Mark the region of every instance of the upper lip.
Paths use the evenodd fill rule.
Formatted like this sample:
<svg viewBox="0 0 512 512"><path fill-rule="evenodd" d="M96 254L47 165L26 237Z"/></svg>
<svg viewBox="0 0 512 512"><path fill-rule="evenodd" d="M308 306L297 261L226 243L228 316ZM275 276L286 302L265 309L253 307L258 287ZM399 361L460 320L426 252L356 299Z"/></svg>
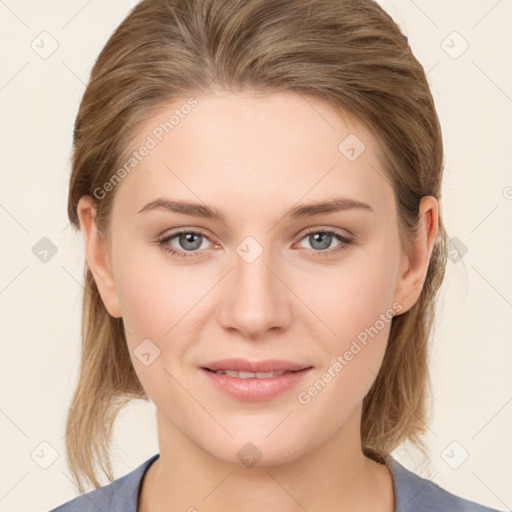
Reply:
<svg viewBox="0 0 512 512"><path fill-rule="evenodd" d="M232 358L215 361L206 364L202 367L213 371L220 370L229 370L254 372L287 371L296 371L311 367L312 366L283 360L272 359L260 361L250 361L239 358Z"/></svg>

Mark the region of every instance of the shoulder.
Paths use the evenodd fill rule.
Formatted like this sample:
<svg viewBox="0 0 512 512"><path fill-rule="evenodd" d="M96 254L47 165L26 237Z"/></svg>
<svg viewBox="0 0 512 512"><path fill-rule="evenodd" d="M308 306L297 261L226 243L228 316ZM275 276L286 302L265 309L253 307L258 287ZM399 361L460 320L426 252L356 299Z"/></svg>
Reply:
<svg viewBox="0 0 512 512"><path fill-rule="evenodd" d="M395 512L437 512L441 510L448 510L451 512L501 512L457 496L445 490L435 483L420 476L408 470L389 455L386 459L386 463L392 474L394 482L395 498Z"/></svg>
<svg viewBox="0 0 512 512"><path fill-rule="evenodd" d="M48 512L99 512L137 512L137 505L140 486L144 475L149 467L160 455L156 454L126 475L106 485L83 494L53 509Z"/></svg>

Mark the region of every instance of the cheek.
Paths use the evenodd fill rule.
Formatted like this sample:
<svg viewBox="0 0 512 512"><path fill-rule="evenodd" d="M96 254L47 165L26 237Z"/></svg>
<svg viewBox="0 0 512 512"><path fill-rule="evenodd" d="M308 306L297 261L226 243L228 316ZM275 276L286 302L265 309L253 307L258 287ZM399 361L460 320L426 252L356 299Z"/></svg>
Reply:
<svg viewBox="0 0 512 512"><path fill-rule="evenodd" d="M374 294L374 299L366 299L364 293L358 297L343 296L338 316L332 319L335 335L323 335L323 348L325 352L322 364L314 378L304 384L298 391L297 400L309 418L322 417L326 430L335 432L351 415L361 403L373 384L380 370L385 353L392 321L393 308L384 307L386 294L384 288L381 297L374 287L361 291ZM315 422L311 419L313 428Z"/></svg>
<svg viewBox="0 0 512 512"><path fill-rule="evenodd" d="M314 276L313 285L311 277L304 279L298 279L294 286L299 296L303 298L313 316L318 322L323 333L322 337L331 349L338 349L351 340L359 336L364 341L365 333L370 329L375 336L374 326L378 331L386 331L393 313L393 305L398 257L394 249L383 241L360 251L356 251L352 254L337 267L328 267L323 269ZM381 315L385 315L384 324Z"/></svg>
<svg viewBox="0 0 512 512"><path fill-rule="evenodd" d="M179 321L184 318L191 309L200 302L206 284L200 280L199 276L185 267L171 263L164 251L156 247L151 247L132 252L125 257L119 258L117 265L116 286L123 318L126 328L144 337L154 338L156 340L164 339Z"/></svg>
<svg viewBox="0 0 512 512"><path fill-rule="evenodd" d="M157 248L150 250L143 250L138 254L133 250L129 256L118 261L116 280L128 347L134 368L144 388L156 403L162 390L174 389L175 396L180 396L179 386L170 376L169 372L181 382L188 370L186 352L190 349L191 341L198 338L198 327L204 318L210 318L205 309L208 305L205 295L213 286L216 280L211 271L194 272L192 265L188 267L171 263L164 252Z"/></svg>
<svg viewBox="0 0 512 512"><path fill-rule="evenodd" d="M379 372L387 345L393 314L398 313L399 309L392 309L397 263L397 253L383 241L380 245L376 244L361 257L352 259L338 271L330 273L329 280L324 279L325 287L310 287L308 294L308 305L322 321L321 328L321 344L325 357L322 365L320 381L311 392L316 397L315 393L322 394L327 401L328 396L345 407L339 410L350 410L353 405L364 398ZM331 391L323 392L324 387Z"/></svg>

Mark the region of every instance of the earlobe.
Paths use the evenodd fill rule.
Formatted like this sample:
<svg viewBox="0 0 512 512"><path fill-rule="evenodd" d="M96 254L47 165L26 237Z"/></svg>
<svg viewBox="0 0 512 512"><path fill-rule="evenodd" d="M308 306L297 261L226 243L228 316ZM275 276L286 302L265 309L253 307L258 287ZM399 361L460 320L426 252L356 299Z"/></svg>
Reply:
<svg viewBox="0 0 512 512"><path fill-rule="evenodd" d="M395 300L398 300L403 306L401 313L404 313L413 307L419 298L421 293L426 276L434 244L438 231L438 204L436 199L432 196L424 196L421 200L418 214L419 218L419 226L417 236L413 243L413 247L410 256L404 254L404 258L395 292Z"/></svg>
<svg viewBox="0 0 512 512"><path fill-rule="evenodd" d="M94 220L96 215L96 211L92 199L88 196L82 196L78 202L77 209L81 227L84 237L85 251L88 264L93 275L100 294L107 310L112 317L119 318L122 316L119 304L117 293L109 259L108 248L106 242L98 231Z"/></svg>

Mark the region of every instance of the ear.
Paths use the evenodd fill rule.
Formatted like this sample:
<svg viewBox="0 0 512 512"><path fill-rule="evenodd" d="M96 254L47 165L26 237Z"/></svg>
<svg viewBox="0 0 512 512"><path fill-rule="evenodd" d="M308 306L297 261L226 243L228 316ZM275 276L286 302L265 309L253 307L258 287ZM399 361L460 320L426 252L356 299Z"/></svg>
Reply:
<svg viewBox="0 0 512 512"><path fill-rule="evenodd" d="M94 277L98 289L106 308L111 316L118 318L122 316L117 293L109 259L107 243L97 230L94 220L96 216L96 211L91 196L82 196L79 201L77 207L77 211L81 227L84 237L86 257L90 269Z"/></svg>
<svg viewBox="0 0 512 512"><path fill-rule="evenodd" d="M439 216L437 200L432 196L425 196L421 199L418 213L419 219L419 225L416 239L413 243L411 254L408 257L403 250L402 255L402 260L395 292L395 299L402 304L403 309L399 314L404 313L413 307L419 298L423 288L423 284L425 280L434 244L438 231L438 216Z"/></svg>

